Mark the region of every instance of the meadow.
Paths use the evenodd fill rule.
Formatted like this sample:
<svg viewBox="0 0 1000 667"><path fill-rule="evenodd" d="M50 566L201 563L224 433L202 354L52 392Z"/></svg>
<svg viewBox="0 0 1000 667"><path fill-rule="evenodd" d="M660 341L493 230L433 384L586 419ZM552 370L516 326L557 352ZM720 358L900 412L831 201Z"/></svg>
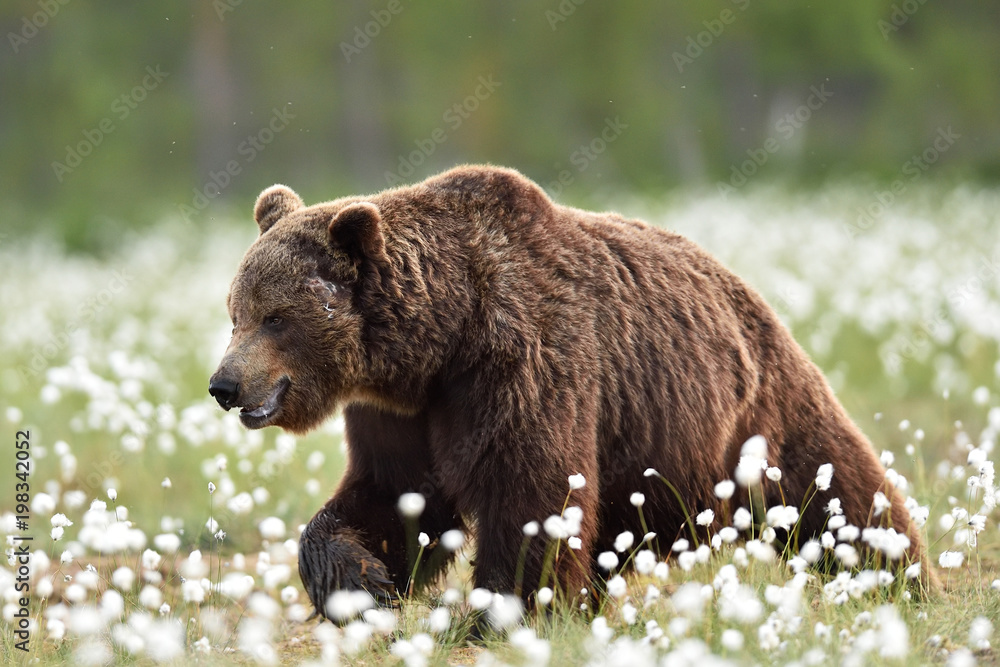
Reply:
<svg viewBox="0 0 1000 667"><path fill-rule="evenodd" d="M873 188L853 183L804 193L760 186L723 197L710 191L654 202L619 197L606 206L675 229L706 247L766 297L821 368L915 510L945 590L930 596L916 595L900 577L865 566L832 575L808 566L826 552L849 563L848 533L804 545L799 553L776 555L765 528L752 537L705 517L716 538L709 544L676 544L671 553L653 553L636 537L607 562L606 595L588 609L562 606L523 613L511 600L471 588L467 568L475 546L465 543L457 566L437 587L403 601L400 611L365 609L364 600L346 600L364 613L343 627L314 621L296 570L297 535L331 492L343 469L342 421L336 418L308 437L242 429L235 414L222 412L207 394L207 381L229 339L224 299L239 259L257 231L248 214L201 230L174 220L126 239L99 258L66 253L47 237L0 238L0 422L4 439L0 523L7 556L0 565L3 664L479 664L483 665L950 664L994 663L1000 609L1000 532L993 456L1000 423L1000 192L916 184L886 207ZM499 630L479 642L466 641L473 615L484 611ZM29 544L28 592L19 591L17 548ZM17 479L17 451L30 450L30 477ZM24 625L30 637L22 652L16 631ZM631 558L635 570L618 571Z"/></svg>

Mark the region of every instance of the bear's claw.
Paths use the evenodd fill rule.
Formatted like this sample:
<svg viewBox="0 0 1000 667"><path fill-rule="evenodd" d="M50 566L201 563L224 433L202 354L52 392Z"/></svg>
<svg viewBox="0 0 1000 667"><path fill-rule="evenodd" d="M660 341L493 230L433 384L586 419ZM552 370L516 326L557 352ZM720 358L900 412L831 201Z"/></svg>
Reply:
<svg viewBox="0 0 1000 667"><path fill-rule="evenodd" d="M299 552L299 572L307 593L314 606L317 614L338 622L350 619L333 619L326 608L326 603L331 594L339 590L362 590L370 594L378 606L395 606L398 602L398 595L384 563L374 556L350 535L310 535L308 531L301 536Z"/></svg>

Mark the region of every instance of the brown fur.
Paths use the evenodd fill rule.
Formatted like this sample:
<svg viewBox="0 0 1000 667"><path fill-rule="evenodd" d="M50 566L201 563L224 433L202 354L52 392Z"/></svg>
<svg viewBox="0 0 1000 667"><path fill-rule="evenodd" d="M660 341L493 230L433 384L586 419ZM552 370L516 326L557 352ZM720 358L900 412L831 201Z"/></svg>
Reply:
<svg viewBox="0 0 1000 667"><path fill-rule="evenodd" d="M339 535L351 537L382 561L399 590L407 588L414 542L394 508L400 493L419 490L428 500L419 525L432 539L471 518L476 528L475 585L495 590L514 590L524 523L559 513L567 494L567 475L582 472L588 483L569 500L583 509L581 569L564 553L556 567L561 585L572 592L584 585L595 558L624 529L643 534L630 494L640 490L647 498L642 512L664 551L684 530L684 511L665 484L642 473L653 466L675 486L691 514L711 507L725 526L727 507L712 493L715 483L732 477L744 440L757 433L768 438L768 464L782 468L786 504L801 506L820 464L834 464L833 487L815 497L804 512L802 536L822 531L828 499L839 496L849 523L869 526L873 492L885 488L883 469L868 442L839 404L822 375L759 295L702 249L677 234L609 213L593 213L556 205L536 185L512 170L466 165L412 186L305 207L289 189L277 185L262 194L254 211L262 232L240 265L228 303L235 325L233 342L212 382L227 381L238 387L223 406L260 406L285 377L290 381L277 412L263 420L243 419L250 426L276 425L300 433L314 427L344 405L349 464L338 490L303 533L301 558L313 564L341 553L328 547ZM912 559L927 559L899 495L891 490L893 525L910 536ZM539 537L531 542L524 569L524 593L539 585L545 545ZM321 612L325 595L340 584L333 582L309 592ZM776 484L763 482L767 506L782 502ZM448 561L439 553L428 577Z"/></svg>

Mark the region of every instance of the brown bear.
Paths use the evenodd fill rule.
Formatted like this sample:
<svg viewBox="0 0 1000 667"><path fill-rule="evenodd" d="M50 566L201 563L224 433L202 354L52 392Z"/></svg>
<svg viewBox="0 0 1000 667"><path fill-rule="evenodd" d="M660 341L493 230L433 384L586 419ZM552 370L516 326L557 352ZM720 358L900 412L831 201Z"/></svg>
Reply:
<svg viewBox="0 0 1000 667"><path fill-rule="evenodd" d="M437 542L442 533L455 528L475 533L474 585L496 591L519 591L528 600L550 570L562 590L574 594L599 572L594 561L625 530L642 537L645 530L630 495L644 493L643 518L665 556L674 540L690 531L686 515L714 509L717 530L746 499L745 490L726 503L715 496L714 486L734 475L745 440L764 435L767 463L784 471L780 483L762 481L763 504L803 506L821 464L833 463L832 485L805 506L796 539L818 535L826 526L828 500L839 497L846 521L859 527L890 524L909 537L908 561L927 560L900 494L888 486L874 450L837 401L823 376L761 296L697 245L676 234L610 213L594 213L554 204L538 186L514 170L465 165L411 186L308 206L291 190L278 184L262 192L253 211L260 233L239 266L226 303L234 326L232 341L209 387L222 408L241 407L241 422L250 429L273 425L303 434L343 407L348 451L347 469L334 495L306 526L300 541L299 568L306 590L321 615L329 595L339 589L366 589L383 601L441 571L450 557ZM545 532L522 553L524 524L560 514L567 500L569 475L582 474L587 484L571 493L569 504L582 509L578 550L561 549L557 562L547 565ZM396 502L405 492L420 492L427 504L414 525L401 518ZM412 583L418 529L431 539ZM876 517L872 496L882 490L892 508ZM670 483L643 473L652 467Z"/></svg>

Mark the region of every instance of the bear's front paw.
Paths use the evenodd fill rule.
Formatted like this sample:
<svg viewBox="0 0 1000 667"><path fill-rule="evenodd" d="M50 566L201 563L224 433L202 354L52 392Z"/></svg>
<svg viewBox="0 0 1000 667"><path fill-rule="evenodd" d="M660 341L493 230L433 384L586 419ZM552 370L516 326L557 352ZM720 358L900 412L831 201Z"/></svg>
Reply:
<svg viewBox="0 0 1000 667"><path fill-rule="evenodd" d="M306 528L300 540L298 559L300 576L306 591L318 614L335 622L346 622L356 615L356 611L328 609L327 603L331 595L338 591L366 591L379 606L394 606L398 601L398 596L384 563L373 555L349 532L340 532L336 534L319 534Z"/></svg>

